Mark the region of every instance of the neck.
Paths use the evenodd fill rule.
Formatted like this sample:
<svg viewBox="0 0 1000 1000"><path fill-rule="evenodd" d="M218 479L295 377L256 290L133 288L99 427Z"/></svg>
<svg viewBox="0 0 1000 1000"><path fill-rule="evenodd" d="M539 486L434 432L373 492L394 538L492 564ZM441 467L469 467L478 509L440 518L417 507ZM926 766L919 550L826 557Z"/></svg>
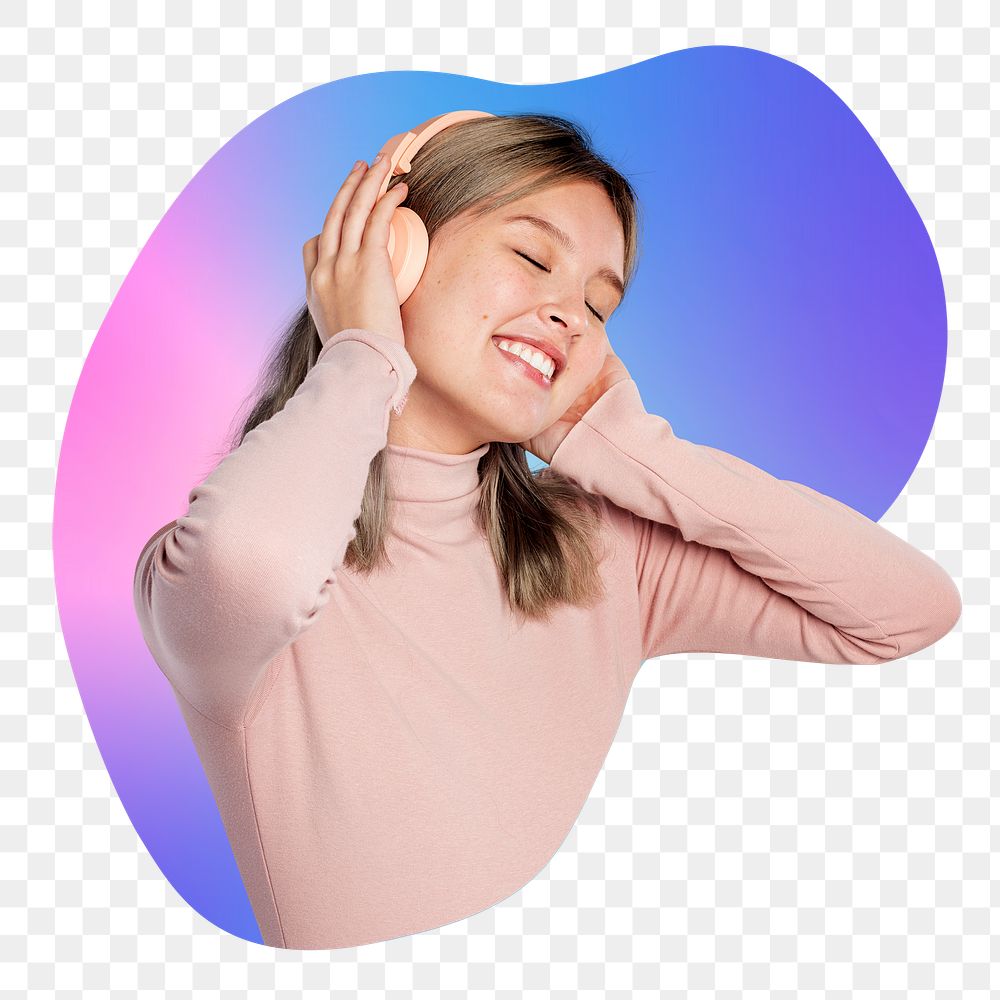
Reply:
<svg viewBox="0 0 1000 1000"><path fill-rule="evenodd" d="M432 408L439 417L435 420L426 418L421 394L414 392L414 383L402 414L397 414L390 409L386 444L396 446L449 455L467 455L486 444L488 439L476 435L463 426L457 415L450 421L443 405L437 405Z"/></svg>

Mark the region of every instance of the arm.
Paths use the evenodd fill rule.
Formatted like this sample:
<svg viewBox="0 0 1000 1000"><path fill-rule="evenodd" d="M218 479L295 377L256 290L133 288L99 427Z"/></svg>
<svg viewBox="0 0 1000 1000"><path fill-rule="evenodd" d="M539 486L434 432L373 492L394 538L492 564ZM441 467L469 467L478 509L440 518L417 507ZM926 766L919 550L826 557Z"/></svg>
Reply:
<svg viewBox="0 0 1000 1000"><path fill-rule="evenodd" d="M144 637L160 668L184 698L215 720L237 724L268 663L309 626L330 598L330 587L352 540L371 461L386 444L390 405L400 413L417 370L403 344L383 334L348 328L326 341L314 366L282 410L252 430L189 495L188 513L160 529L144 546L134 574L134 603Z"/></svg>
<svg viewBox="0 0 1000 1000"><path fill-rule="evenodd" d="M634 380L628 379L609 388L572 429L553 454L551 467L636 515L636 572L643 619L643 659L676 652L709 651L828 663L875 663L907 656L934 643L954 627L961 612L960 592L937 562L849 506L799 483L778 479L734 455L675 437L668 420L646 412Z"/></svg>

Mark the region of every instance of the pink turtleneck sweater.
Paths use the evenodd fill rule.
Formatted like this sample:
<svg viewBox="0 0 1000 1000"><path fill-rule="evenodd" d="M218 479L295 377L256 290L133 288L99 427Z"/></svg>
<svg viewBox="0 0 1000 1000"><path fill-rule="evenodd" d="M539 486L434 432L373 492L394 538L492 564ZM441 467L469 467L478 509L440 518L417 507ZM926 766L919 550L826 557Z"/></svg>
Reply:
<svg viewBox="0 0 1000 1000"><path fill-rule="evenodd" d="M349 328L331 338L294 396L190 492L188 512L158 531L144 547L136 567L134 601L146 643L172 686L206 772L266 944L291 948L346 948L412 934L476 914L516 892L542 870L567 837L605 760L638 668L648 658L696 650L828 663L878 664L926 648L953 628L962 610L957 587L934 560L846 505L798 483L780 480L731 454L677 438L666 418L646 412L634 380L616 384L597 401L557 448L550 465L601 498L609 554L601 566L608 598L590 610L563 606L548 624L514 622L488 544L474 523L479 461L489 444L462 456L387 445L390 405L400 412L417 370L404 346L380 333ZM387 548L394 567L366 578L342 567L373 456L386 446L396 503Z"/></svg>

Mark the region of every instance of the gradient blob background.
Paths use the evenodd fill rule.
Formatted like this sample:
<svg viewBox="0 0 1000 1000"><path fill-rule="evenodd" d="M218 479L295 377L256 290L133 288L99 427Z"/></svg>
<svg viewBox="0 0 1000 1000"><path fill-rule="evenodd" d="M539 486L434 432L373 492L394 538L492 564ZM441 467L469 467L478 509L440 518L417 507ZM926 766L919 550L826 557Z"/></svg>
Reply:
<svg viewBox="0 0 1000 1000"><path fill-rule="evenodd" d="M286 101L247 126L210 159L176 199L142 250L112 304L88 355L68 414L56 481L53 548L58 607L71 664L99 749L136 831L171 885L208 921L249 941L262 940L212 795L169 685L148 652L135 619L131 588L138 552L157 528L186 512L189 493L223 456L223 443L272 343L305 300L301 246L319 230L333 197L356 158L370 159L390 136L451 109L482 109L498 114L541 112L566 116L588 129L596 147L633 182L642 204L641 256L635 282L608 327L610 340L638 383L647 410L667 417L678 436L734 453L777 476L809 485L878 520L903 490L926 445L942 390L947 334L943 281L926 228L889 164L855 115L822 81L792 62L749 48L713 45L683 50L583 80L543 85L510 85L438 72L394 71L334 81Z"/></svg>

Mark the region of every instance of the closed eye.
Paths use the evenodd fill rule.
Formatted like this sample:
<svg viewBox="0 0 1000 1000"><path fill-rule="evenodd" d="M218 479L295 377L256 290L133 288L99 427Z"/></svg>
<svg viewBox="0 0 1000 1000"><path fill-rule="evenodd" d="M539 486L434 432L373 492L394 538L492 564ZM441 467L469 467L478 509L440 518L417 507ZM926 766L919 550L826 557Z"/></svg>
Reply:
<svg viewBox="0 0 1000 1000"><path fill-rule="evenodd" d="M514 252L519 256L528 261L538 268L548 273L550 273L548 269L524 253L515 250ZM599 313L588 303L586 304L590 310L598 319L602 323L606 322L605 321L604 317Z"/></svg>

